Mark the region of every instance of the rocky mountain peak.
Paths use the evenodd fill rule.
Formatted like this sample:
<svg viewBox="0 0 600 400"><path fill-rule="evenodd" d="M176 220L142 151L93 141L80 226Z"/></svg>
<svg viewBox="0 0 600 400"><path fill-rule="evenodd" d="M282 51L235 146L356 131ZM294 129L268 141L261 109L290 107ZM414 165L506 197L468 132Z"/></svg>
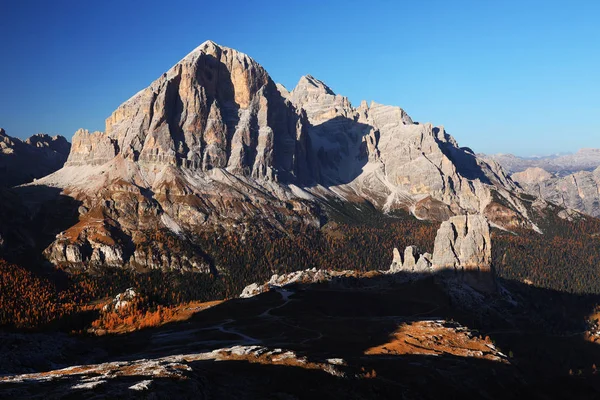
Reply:
<svg viewBox="0 0 600 400"><path fill-rule="evenodd" d="M93 134L79 130L75 136L73 153L69 159L69 165L99 165L118 156L130 161L158 165L170 165L204 171L220 168L239 175L268 180L290 180L307 179L305 153L307 146L303 117L286 101L262 66L245 54L207 40L195 49L150 85L121 105L106 121L106 132Z"/></svg>
<svg viewBox="0 0 600 400"><path fill-rule="evenodd" d="M32 136L25 140L28 145L39 148L48 148L57 152L64 155L70 154L69 153L71 145L66 138L60 135L56 135L52 136L47 134L39 133Z"/></svg>
<svg viewBox="0 0 600 400"><path fill-rule="evenodd" d="M310 75L301 77L296 87L290 92L289 99L298 109L303 109L312 125L318 125L325 121L329 121L338 118L343 118L354 119L356 113L347 97L335 94L326 84Z"/></svg>
<svg viewBox="0 0 600 400"><path fill-rule="evenodd" d="M80 215L80 225L57 238L47 251L54 263L83 264L87 263L133 265L154 268L205 269L205 260L176 255L168 248L160 260L153 259L143 241L142 231L166 229L176 235L208 229L215 226L231 229L252 219L261 219L271 226L281 228L290 222L320 226L329 198L345 202L368 202L381 211L405 210L422 219L446 220L454 214L483 213L493 220L496 214L502 214L501 225L527 225L526 209L512 192L518 189L499 167L487 164L471 152L461 148L442 127L415 123L402 108L374 103L354 108L346 97L336 94L321 81L311 76L302 77L292 92L274 83L262 66L241 52L207 41L200 45L147 87L119 106L107 120L105 132L76 131L67 166L39 183L63 189L106 223L104 227L96 225L97 219ZM111 253L97 237L112 236L122 239L120 251ZM419 267L428 265L426 257Z"/></svg>
<svg viewBox="0 0 600 400"><path fill-rule="evenodd" d="M513 180L517 181L521 184L530 184L539 183L549 179L554 175L539 167L531 167L521 172L516 173L512 175Z"/></svg>
<svg viewBox="0 0 600 400"><path fill-rule="evenodd" d="M298 92L302 91L315 92L326 94L334 96L336 95L331 88L330 88L322 81L315 78L311 75L306 75L301 77L298 83L294 89L294 91Z"/></svg>

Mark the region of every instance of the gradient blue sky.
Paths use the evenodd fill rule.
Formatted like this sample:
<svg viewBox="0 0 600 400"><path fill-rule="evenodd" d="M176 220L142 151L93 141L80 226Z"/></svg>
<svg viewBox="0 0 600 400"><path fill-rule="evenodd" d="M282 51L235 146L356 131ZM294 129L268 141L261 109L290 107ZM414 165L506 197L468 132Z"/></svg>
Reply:
<svg viewBox="0 0 600 400"><path fill-rule="evenodd" d="M402 106L415 120L442 125L463 145L482 153L509 152L521 155L547 154L600 146L600 1L527 1L351 1L138 1L49 1L7 0L0 2L2 30L0 37L0 124L9 134L23 138L37 132L58 133L70 138L76 129L104 130L104 120L121 103L146 86L207 38L251 55L268 70L274 80L292 89L301 75L310 74L327 83L335 92L348 96L355 106L363 99Z"/></svg>

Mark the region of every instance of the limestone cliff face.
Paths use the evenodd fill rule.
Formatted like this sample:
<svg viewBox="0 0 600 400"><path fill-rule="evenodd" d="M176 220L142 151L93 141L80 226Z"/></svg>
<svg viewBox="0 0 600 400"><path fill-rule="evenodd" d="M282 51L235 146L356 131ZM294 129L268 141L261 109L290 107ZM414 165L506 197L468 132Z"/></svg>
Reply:
<svg viewBox="0 0 600 400"><path fill-rule="evenodd" d="M600 166L593 171L580 171L562 177L552 174L541 168L530 168L524 171L512 175L513 179L519 183L528 193L564 207L570 208L595 217L600 217Z"/></svg>
<svg viewBox="0 0 600 400"><path fill-rule="evenodd" d="M463 215L453 217L442 223L436 236L432 261L434 270L454 269L461 270L473 270L487 272L491 272L491 241L489 224L486 218L481 215Z"/></svg>
<svg viewBox="0 0 600 400"><path fill-rule="evenodd" d="M70 152L66 164L67 166L86 165L101 165L113 159L117 154L119 149L116 140L112 139L103 132L96 132L90 133L88 130L80 129L75 132Z"/></svg>
<svg viewBox="0 0 600 400"><path fill-rule="evenodd" d="M401 208L408 209L419 218L444 220L453 214L476 213L486 213L493 221L497 210L489 206L495 202L495 198L504 199L515 218L509 223L515 225L526 225L526 211L519 199L511 194L519 189L494 161L487 163L467 148L460 148L454 139L446 133L443 127L416 123L399 107L364 102L357 108L352 107L347 98L336 94L322 82L310 76L302 77L297 86L289 93L281 89L297 107L304 109L311 124L309 134L318 160L322 183L349 195L367 199L385 211Z"/></svg>
<svg viewBox="0 0 600 400"><path fill-rule="evenodd" d="M408 246L402 255L395 247L393 253L393 259L390 268L390 272L431 272L447 270L478 271L491 273L491 246L490 227L487 219L481 215L461 215L452 217L448 220L442 223L436 235L433 254L425 253L420 255L414 246Z"/></svg>
<svg viewBox="0 0 600 400"><path fill-rule="evenodd" d="M388 273L417 273L416 277L432 273L440 273L445 277L456 278L479 290L486 292L494 291L496 287L492 265L490 226L486 216L478 214L454 216L442 223L436 235L433 254L425 253L419 255L415 246L408 246L402 256L396 247L393 252L393 258Z"/></svg>
<svg viewBox="0 0 600 400"><path fill-rule="evenodd" d="M143 163L167 164L205 171L220 167L232 173L257 179L294 181L311 179L308 171L306 121L281 95L265 70L249 56L207 40L153 83L120 106L106 121L106 133L98 135L98 140L114 141L116 151L126 159Z"/></svg>

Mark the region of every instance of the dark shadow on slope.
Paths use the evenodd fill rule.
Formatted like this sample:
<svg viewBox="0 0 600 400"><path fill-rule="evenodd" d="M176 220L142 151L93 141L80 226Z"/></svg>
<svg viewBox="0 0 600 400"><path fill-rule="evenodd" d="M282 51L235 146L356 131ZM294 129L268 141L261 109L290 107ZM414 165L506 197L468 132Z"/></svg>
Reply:
<svg viewBox="0 0 600 400"><path fill-rule="evenodd" d="M402 282L416 276L400 273L393 276L387 275L362 278L340 278L328 283L288 286L289 301L285 301L286 295L274 290L249 299L234 299L198 313L190 320L127 335L85 339L86 345L101 347L108 355L93 362L148 359L183 354L191 354L239 345L256 345L293 351L300 357L307 357L307 366L279 365L269 358L266 366L256 359L215 362L205 361L190 362L180 397L185 398L196 383L215 398L285 398L291 395L301 398L326 394L333 397L362 398L436 398L449 394L454 398L592 398L600 393L600 382L592 367L600 358L600 347L583 339L584 320L598 300L598 296L579 296L538 288L512 281L497 280L501 289L511 294L472 294L452 272L449 277L430 276L417 280ZM391 343L398 329L418 322L440 320L457 322L483 337L489 336L507 356L507 363L472 357L459 357L445 351L435 356L408 353L366 354L368 349ZM334 367L345 375L337 378L318 369L309 369L311 363L325 363L332 358L342 358L345 364ZM180 381L156 377L156 393L167 396L172 385ZM129 377L123 377L104 387L124 387L137 381ZM69 355L72 365L88 361ZM466 296L449 295L458 287ZM124 396L138 395L125 390ZM51 383L44 383L39 387L51 387ZM27 387L22 384L8 387ZM1 392L8 386L0 385Z"/></svg>
<svg viewBox="0 0 600 400"><path fill-rule="evenodd" d="M492 184L488 176L487 177L478 163L476 156L472 150L466 147L461 148L454 146L450 140L450 136L444 131L443 134L445 139L444 141L436 140L437 141L441 151L452 161L458 173L462 176L470 180L479 180L483 183L488 184ZM440 136L440 129L436 127L432 129L435 136Z"/></svg>
<svg viewBox="0 0 600 400"><path fill-rule="evenodd" d="M148 391L152 393L152 398L165 399L310 399L318 398L349 399L386 399L411 398L428 399L451 398L470 399L491 398L513 399L532 398L544 398L535 388L528 386L516 376L510 366L482 360L466 360L448 355L432 358L408 355L395 360L385 359L377 361L376 365L369 359L362 361L362 368L341 368L347 375L343 377L332 376L325 371L296 366L272 365L239 361L216 362L212 361L194 361L188 364L192 371L181 370L181 378L157 376L151 374L121 375L114 376L92 388L80 388L76 386L86 382L80 377L71 375L55 381L0 384L0 393L15 399L42 396L46 399L69 399L97 397L135 399L148 397ZM578 398L593 394L588 385L564 380L571 384L570 394ZM556 387L562 389L565 382L559 381L541 389L546 394L556 394ZM151 381L147 392L129 389L134 385L145 380ZM375 371L376 377L365 376Z"/></svg>
<svg viewBox="0 0 600 400"><path fill-rule="evenodd" d="M376 379L361 381L356 385L408 388L433 397L438 387L461 392L465 385L480 394L485 392L492 398L506 398L499 389L504 388L511 394L541 393L555 397L558 389L573 390L586 396L599 387L593 366L600 358L600 346L584 340L585 319L599 300L599 296L581 296L536 288L514 281L498 280L501 291L508 290L509 294L473 294L462 285L461 280L429 276L419 280L403 282L409 275L401 274L365 278L342 278L329 283L291 286L284 288L292 292L287 303L282 294L275 290L247 299L234 299L198 313L186 322L173 323L123 336L107 337L89 340L107 351L108 357L96 361L132 360L202 352L237 345L256 345L293 351L310 362L325 362L330 358L343 358L347 364L343 369L352 376L361 375L361 367L378 372ZM436 357L412 354L366 355L367 350L390 342L399 328L421 321L439 321L455 321L469 328L482 337L489 336L508 357L510 365L471 357L458 357L443 353ZM264 378L260 375L279 368L240 363L242 369L256 375L256 382ZM353 379L335 378L333 385L340 390ZM412 368L422 369L420 379L410 372ZM467 294L464 298L455 294L457 288ZM286 367L292 377L296 368ZM222 362L223 368L227 369L230 362ZM316 376L323 372L316 371L309 373ZM390 393L382 389L384 398Z"/></svg>
<svg viewBox="0 0 600 400"><path fill-rule="evenodd" d="M0 197L1 207L0 229L4 232L0 234L7 239L1 255L8 261L26 265L38 265L44 262L42 255L43 250L50 245L58 233L74 225L78 220L78 209L82 202L61 193L61 189L42 185L32 185L30 186L21 186L4 190Z"/></svg>
<svg viewBox="0 0 600 400"><path fill-rule="evenodd" d="M378 145L379 133L375 131L373 138L368 135L375 129L370 125L361 123L342 116L337 116L318 125L309 127L309 134L312 151L316 156L315 160L318 164L321 176L317 182L327 187L350 183L363 172L363 168L367 164L369 156L365 140L373 140L373 145Z"/></svg>

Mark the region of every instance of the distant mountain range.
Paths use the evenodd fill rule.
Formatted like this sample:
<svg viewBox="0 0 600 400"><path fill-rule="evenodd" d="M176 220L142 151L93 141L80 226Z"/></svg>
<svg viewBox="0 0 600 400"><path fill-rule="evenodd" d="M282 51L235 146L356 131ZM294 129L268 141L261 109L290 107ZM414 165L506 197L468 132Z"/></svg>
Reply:
<svg viewBox="0 0 600 400"><path fill-rule="evenodd" d="M44 134L36 134L25 140L12 137L6 134L5 130L0 128L0 187L8 187L30 182L37 178L45 176L61 168L66 161L70 151L71 145L63 136L51 136Z"/></svg>
<svg viewBox="0 0 600 400"><path fill-rule="evenodd" d="M600 217L600 149L582 149L572 154L525 158L509 154L479 155L490 161L496 161L511 174L512 179L531 195L537 196L561 206L571 208L595 217Z"/></svg>
<svg viewBox="0 0 600 400"><path fill-rule="evenodd" d="M478 155L488 160L493 160L499 163L507 172L511 173L521 172L529 168L536 167L544 169L546 171L561 177L580 171L591 171L600 166L600 149L588 148L584 148L573 154L554 155L537 157L521 157L510 154L498 154L490 155L480 154Z"/></svg>

